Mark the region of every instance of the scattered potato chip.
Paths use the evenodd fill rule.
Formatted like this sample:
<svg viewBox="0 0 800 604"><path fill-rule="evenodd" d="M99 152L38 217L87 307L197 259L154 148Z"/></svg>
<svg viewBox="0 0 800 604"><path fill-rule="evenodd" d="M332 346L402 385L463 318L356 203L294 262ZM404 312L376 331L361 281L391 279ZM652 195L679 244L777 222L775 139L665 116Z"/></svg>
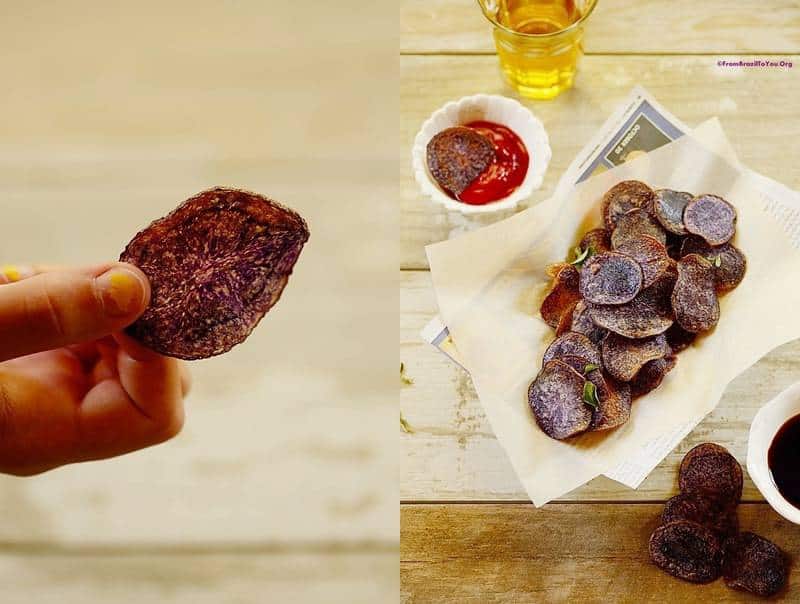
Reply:
<svg viewBox="0 0 800 604"><path fill-rule="evenodd" d="M631 391L627 384L620 384L606 378L599 368L586 373L586 378L592 382L596 389L598 404L594 410L591 424L589 429L593 431L600 431L615 428L627 422L630 416L631 408Z"/></svg>
<svg viewBox="0 0 800 604"><path fill-rule="evenodd" d="M666 501L662 515L662 524L667 524L675 521L686 520L698 523L714 531L721 543L738 532L738 518L736 512L736 505L729 502L721 502L694 492L680 493Z"/></svg>
<svg viewBox="0 0 800 604"><path fill-rule="evenodd" d="M677 357L670 353L662 358L656 359L648 362L642 367L630 383L631 393L632 398L636 399L654 390L660 386L665 376L674 368L677 363Z"/></svg>
<svg viewBox="0 0 800 604"><path fill-rule="evenodd" d="M628 256L614 252L606 252L591 257L584 264L580 272L579 287L579 293L588 302L599 304L623 304L630 301L638 294L642 287L643 273L638 263Z"/></svg>
<svg viewBox="0 0 800 604"><path fill-rule="evenodd" d="M659 241L662 245L666 245L666 232L648 211L636 209L619 217L616 227L611 234L611 242L612 248L616 250L629 239L643 235L648 235Z"/></svg>
<svg viewBox="0 0 800 604"><path fill-rule="evenodd" d="M601 354L604 366L611 376L622 382L628 382L632 380L644 365L650 361L664 357L667 352L666 339L663 334L639 339L630 339L611 332L603 341Z"/></svg>
<svg viewBox="0 0 800 604"><path fill-rule="evenodd" d="M785 586L788 576L788 563L786 557L780 548L772 542L760 536L750 532L744 532L726 541L725 546L725 557L723 571L725 582L731 588L749 591L763 597L767 597L776 594Z"/></svg>
<svg viewBox="0 0 800 604"><path fill-rule="evenodd" d="M703 443L690 450L683 459L679 471L679 485L681 492L695 492L724 502L737 503L741 497L743 482L743 476L741 467L735 458L722 446L712 443Z"/></svg>
<svg viewBox="0 0 800 604"><path fill-rule="evenodd" d="M637 296L633 301L623 305L590 305L589 313L594 323L614 333L630 338L643 338L656 335L665 332L673 323L673 315L670 303L671 283L671 276L667 274Z"/></svg>
<svg viewBox="0 0 800 604"><path fill-rule="evenodd" d="M601 202L602 214L605 226L609 232L613 231L617 224L618 218L634 209L650 210L652 204L653 190L643 182L632 180L619 182L606 192Z"/></svg>
<svg viewBox="0 0 800 604"><path fill-rule="evenodd" d="M714 276L711 263L695 253L685 256L677 263L678 277L670 299L676 320L684 330L694 333L706 331L712 328L717 324L720 314L719 305L715 289Z"/></svg>
<svg viewBox="0 0 800 604"><path fill-rule="evenodd" d="M693 199L686 207L684 211L684 223L687 231L692 234L701 236L709 245L721 245L729 241L734 236L737 216L735 208L723 198L713 195L701 195Z"/></svg>
<svg viewBox="0 0 800 604"><path fill-rule="evenodd" d="M668 231L677 235L686 235L687 232L683 222L683 214L686 206L694 197L689 193L677 191L669 189L662 189L654 191L653 213L662 226Z"/></svg>
<svg viewBox="0 0 800 604"><path fill-rule="evenodd" d="M588 306L582 299L576 305L572 315L571 326L572 331L583 334L591 340L595 345L599 346L606 335L609 332L604 328L595 324L590 315Z"/></svg>
<svg viewBox="0 0 800 604"><path fill-rule="evenodd" d="M729 242L718 246L711 246L702 238L695 236L690 236L683 240L681 248L681 255L697 254L703 257L711 263L713 269L715 286L718 293L723 293L735 289L743 280L746 270L746 259L743 253Z"/></svg>
<svg viewBox="0 0 800 604"><path fill-rule="evenodd" d="M714 532L698 523L686 520L680 520L660 526L652 533L649 543L649 551L651 559L658 567L671 575L686 581L696 583L708 583L719 577L721 573L723 551Z"/></svg>
<svg viewBox="0 0 800 604"><path fill-rule="evenodd" d="M576 356L584 358L587 362L600 366L602 361L600 353L597 347L585 335L574 332L568 332L558 337L547 348L543 356L543 365L555 359L560 359L566 356Z"/></svg>
<svg viewBox="0 0 800 604"><path fill-rule="evenodd" d="M491 140L473 129L465 127L446 128L431 138L426 149L428 169L435 180L445 190L457 198L495 159L495 149Z"/></svg>
<svg viewBox="0 0 800 604"><path fill-rule="evenodd" d="M672 263L663 244L651 236L645 235L640 235L627 240L617 247L616 251L631 257L637 261L642 269L643 277L642 289L646 288L653 284L658 278L668 270Z"/></svg>
<svg viewBox="0 0 800 604"><path fill-rule="evenodd" d="M677 353L685 349L692 344L697 337L696 333L689 332L685 330L677 323L673 323L665 333L667 340L667 342L674 354Z"/></svg>
<svg viewBox="0 0 800 604"><path fill-rule="evenodd" d="M588 249L591 251L592 255L609 251L611 250L611 244L608 232L604 228L599 228L588 231L583 237L579 245L581 249Z"/></svg>
<svg viewBox="0 0 800 604"><path fill-rule="evenodd" d="M583 401L585 378L566 364L557 359L546 363L536 378L529 387L528 396L529 403L537 423L544 432L552 438L560 440L574 436L588 430L592 420L592 408Z"/></svg>
<svg viewBox="0 0 800 604"><path fill-rule="evenodd" d="M579 284L580 278L578 270L573 266L566 264L560 268L554 279L553 287L541 304L540 311L541 316L550 327L556 329L562 316L575 303L580 300Z"/></svg>

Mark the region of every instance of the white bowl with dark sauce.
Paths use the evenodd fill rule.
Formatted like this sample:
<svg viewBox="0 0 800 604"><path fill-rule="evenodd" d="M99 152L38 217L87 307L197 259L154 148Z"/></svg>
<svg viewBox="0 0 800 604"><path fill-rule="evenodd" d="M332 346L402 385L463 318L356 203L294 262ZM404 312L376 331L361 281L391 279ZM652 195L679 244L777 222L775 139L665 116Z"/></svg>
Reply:
<svg viewBox="0 0 800 604"><path fill-rule="evenodd" d="M800 381L786 389L764 405L755 416L750 427L747 455L747 470L755 485L773 509L786 519L796 524L800 524L800 471ZM784 446L794 440L798 439L795 447Z"/></svg>

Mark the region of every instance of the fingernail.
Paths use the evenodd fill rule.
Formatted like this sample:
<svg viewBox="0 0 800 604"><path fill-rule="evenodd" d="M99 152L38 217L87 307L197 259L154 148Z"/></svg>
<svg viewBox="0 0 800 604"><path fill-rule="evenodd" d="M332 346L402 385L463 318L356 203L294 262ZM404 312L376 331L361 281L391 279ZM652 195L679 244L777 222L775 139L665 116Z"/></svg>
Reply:
<svg viewBox="0 0 800 604"><path fill-rule="evenodd" d="M12 265L3 265L0 269L0 273L2 273L3 280L7 283L12 283L31 276L33 275L33 271L31 267Z"/></svg>
<svg viewBox="0 0 800 604"><path fill-rule="evenodd" d="M128 315L140 308L145 294L145 290L138 276L131 271L123 268L114 268L99 276L96 280L98 289L102 297L105 313L112 317L120 317Z"/></svg>

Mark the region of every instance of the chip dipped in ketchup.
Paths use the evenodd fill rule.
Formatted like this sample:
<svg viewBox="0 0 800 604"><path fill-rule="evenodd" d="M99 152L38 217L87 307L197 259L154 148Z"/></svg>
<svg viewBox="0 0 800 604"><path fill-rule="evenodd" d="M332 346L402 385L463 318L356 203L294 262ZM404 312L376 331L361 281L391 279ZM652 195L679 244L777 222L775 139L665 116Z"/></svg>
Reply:
<svg viewBox="0 0 800 604"><path fill-rule="evenodd" d="M442 132L434 138L438 140L428 147L428 164L435 179L449 196L463 203L471 205L484 205L507 197L522 184L528 171L529 161L528 151L519 136L506 126L491 121L475 121ZM464 136L453 136L457 132L466 128L491 143L495 153L487 157L482 146L477 144L475 140L466 141ZM464 175L469 175L468 182L464 182ZM453 186L457 181L461 186Z"/></svg>

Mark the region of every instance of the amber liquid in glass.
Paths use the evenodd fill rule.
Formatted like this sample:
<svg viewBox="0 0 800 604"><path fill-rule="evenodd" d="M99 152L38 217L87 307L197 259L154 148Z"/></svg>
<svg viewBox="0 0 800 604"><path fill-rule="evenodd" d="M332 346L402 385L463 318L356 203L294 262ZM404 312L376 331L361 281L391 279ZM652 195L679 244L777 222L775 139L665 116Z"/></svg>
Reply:
<svg viewBox="0 0 800 604"><path fill-rule="evenodd" d="M579 27L568 29L584 16L574 0L499 0L495 17L497 22L513 32L495 27L495 41L502 70L511 85L524 96L543 99L552 98L572 85L578 60L582 52L581 45L582 31ZM527 36L523 34L533 34L537 37Z"/></svg>

